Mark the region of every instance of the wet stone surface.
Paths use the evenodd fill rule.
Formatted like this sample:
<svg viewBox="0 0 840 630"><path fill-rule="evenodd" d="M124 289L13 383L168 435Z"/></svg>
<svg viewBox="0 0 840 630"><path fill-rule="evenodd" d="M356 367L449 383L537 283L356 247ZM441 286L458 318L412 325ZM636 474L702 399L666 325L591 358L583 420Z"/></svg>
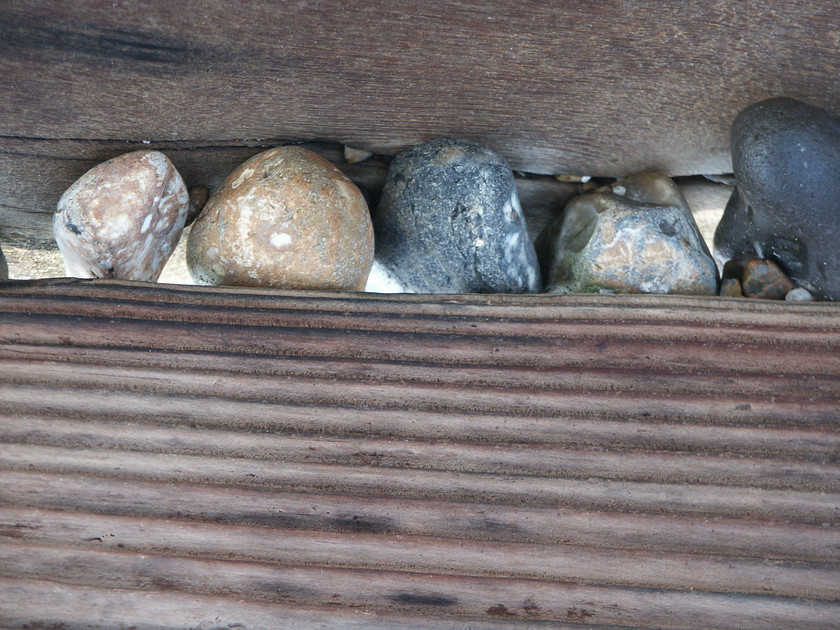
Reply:
<svg viewBox="0 0 840 630"><path fill-rule="evenodd" d="M361 290L364 286L372 263L374 248L372 227L368 208L358 188L328 161L313 152L298 146L283 146L263 152L253 157L232 172L213 194L191 228L187 249L187 263L191 274L198 284L256 286L297 289Z"/></svg>
<svg viewBox="0 0 840 630"><path fill-rule="evenodd" d="M541 287L539 267L520 206L511 170L503 158L481 146L467 141L444 138L413 147L398 155L391 163L379 204L372 216L376 233L376 260L367 289L371 291L430 293L506 293L539 291Z"/></svg>
<svg viewBox="0 0 840 630"><path fill-rule="evenodd" d="M68 276L87 278L97 277L149 281L156 281L177 244L185 224L188 206L188 193L183 180L166 156L156 151L138 151L122 155L98 165L79 178L60 198L53 220L53 233L62 255Z"/></svg>
<svg viewBox="0 0 840 630"><path fill-rule="evenodd" d="M769 259L776 263L796 285L806 288L818 299L840 300L840 183L840 119L831 116L826 110L788 98L774 98L749 106L737 116L733 124L731 139L736 186L715 234L715 256L720 264L730 259L745 261L755 258Z"/></svg>
<svg viewBox="0 0 840 630"><path fill-rule="evenodd" d="M573 199L565 208L563 214L545 228L536 241L547 291L561 293L611 291L637 293L669 293L707 295L717 295L717 270L682 194L670 179L658 173L647 172L628 177L605 189Z"/></svg>

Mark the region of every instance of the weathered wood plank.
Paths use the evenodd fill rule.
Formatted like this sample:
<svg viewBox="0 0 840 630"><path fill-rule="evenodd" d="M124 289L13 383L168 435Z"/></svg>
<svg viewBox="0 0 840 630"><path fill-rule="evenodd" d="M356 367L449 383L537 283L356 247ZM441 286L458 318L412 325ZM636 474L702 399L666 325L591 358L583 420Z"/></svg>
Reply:
<svg viewBox="0 0 840 630"><path fill-rule="evenodd" d="M718 628L764 627L789 624L804 628L817 628L835 622L840 603L789 598L698 592L601 587L561 581L450 575L431 575L418 571L373 570L290 566L283 564L209 560L159 554L151 556L128 552L79 551L63 548L17 545L0 545L0 555L6 575L30 579L45 579L86 586L99 586L104 578L111 588L171 590L198 595L222 596L314 607L329 605L407 613L464 616L492 615L547 620L590 620L595 623L626 624L644 616L663 628L708 626ZM275 544L282 544L282 538L274 538Z"/></svg>
<svg viewBox="0 0 840 630"><path fill-rule="evenodd" d="M530 433L522 433L516 444L499 444L489 450L465 436L442 443L417 439L408 444L403 440L372 435L344 436L251 435L238 432L219 433L219 428L204 428L203 421L192 427L154 426L145 421L136 424L111 426L107 421L40 418L30 418L22 425L17 415L10 417L3 414L0 419L3 434L20 442L49 446L116 448L135 451L168 452L190 455L209 455L345 465L356 464L406 468L442 469L499 474L531 474L585 478L615 478L708 483L776 488L833 490L840 488L840 473L829 460L838 450L839 434L804 431L822 439L822 445L795 453L796 449L784 449L785 439L777 439L778 452L766 454L767 444L735 444L713 453L696 453L684 445L670 443L670 449L640 454L624 451L612 454L609 448L583 447L561 442L552 445L535 444ZM610 446L640 447L631 440L621 440L614 436ZM734 452L750 459L734 465L729 454ZM647 430L656 430L657 424L649 424ZM758 435L761 431L753 430L748 435Z"/></svg>
<svg viewBox="0 0 840 630"><path fill-rule="evenodd" d="M58 473L3 471L8 483L0 487L4 505L35 508L1 520L3 538L19 539L33 529L26 524L46 511L78 514L67 521L94 524L101 521L92 515L104 515L106 522L130 522L134 519L160 518L172 521L276 528L288 531L383 534L399 538L409 536L476 541L574 545L583 547L664 553L690 553L705 557L742 557L832 563L840 561L840 529L819 524L773 521L739 515L732 517L670 513L658 514L520 505L514 508L501 503L394 497L372 497L356 494L282 492L264 488L248 488L173 482L165 484L136 480L127 485L122 479Z"/></svg>
<svg viewBox="0 0 840 630"><path fill-rule="evenodd" d="M29 571L26 548L52 562L48 548L63 547L68 555L79 558L89 551L94 558L99 552L143 553L152 548L162 555L313 568L331 567L367 571L397 571L401 573L439 572L443 566L449 576L513 578L596 585L605 583L628 588L653 588L799 597L833 600L840 599L840 564L812 563L806 567L799 563L777 560L770 566L764 559L725 557L708 558L692 554L592 548L576 545L471 541L365 533L328 533L320 531L283 531L262 527L195 524L167 520L114 518L0 510L0 524L24 518L29 527L18 528L16 537L0 544L0 563L6 564L6 575Z"/></svg>
<svg viewBox="0 0 840 630"><path fill-rule="evenodd" d="M95 449L70 449L2 444L0 448L0 465L9 470L42 470L53 473L107 476L127 481L151 479L160 482L196 483L248 487L262 487L281 491L349 493L380 497L433 498L449 497L461 501L494 502L511 505L571 506L583 509L641 512L702 514L770 518L837 525L840 520L840 492L782 490L694 483L689 485L604 479L583 479L461 473L457 471L425 471L359 466L304 464L236 458L218 459L211 457L120 452L119 465L115 467L111 451Z"/></svg>
<svg viewBox="0 0 840 630"><path fill-rule="evenodd" d="M103 4L61 8L47 1L20 0L4 3L2 20L3 110L15 113L0 122L0 135L63 139L201 142L269 138L334 139L385 153L433 135L457 133L474 137L505 151L519 168L546 173L563 167L584 173L616 175L643 165L669 167L673 173L726 171L726 128L734 113L749 101L781 91L837 106L831 87L837 70L836 4L825 2L782 6L769 0L736 7L721 2L693 1L667 8L644 2L574 3L414 3L409 11L382 1L337 6L327 2L257 3L234 7L222 2L189 2L176 7L161 1L141 6Z"/></svg>
<svg viewBox="0 0 840 630"><path fill-rule="evenodd" d="M166 150L191 183L216 184L239 162L260 149L280 142L323 140L391 154L411 144L442 135L466 136L500 151L520 172L617 176L652 167L680 176L729 171L728 128L735 114L747 104L783 93L840 111L840 95L836 89L839 7L828 0L790 5L767 0L742 6L707 0L660 6L638 0L602 3L419 2L408 10L380 0L339 6L328 2L252 2L243 7L210 0L173 6L161 0L142 5L97 3L62 8L44 0L15 0L3 4L0 23L0 226L44 239L49 235L47 219L62 191L94 163L140 147ZM347 167L358 182L375 186L381 180L382 162ZM544 218L545 197L534 214Z"/></svg>
<svg viewBox="0 0 840 630"><path fill-rule="evenodd" d="M476 630L518 627L533 627L566 630L623 630L611 625L550 621L529 618L515 619L503 615L495 619L486 616L479 618L450 617L442 619L429 614L419 615L398 614L381 611L339 607L319 608L295 606L277 602L264 602L240 598L188 594L172 591L129 590L106 587L93 588L44 580L10 579L0 578L0 612L5 627L20 630L68 626L67 619L73 619L72 626L98 630L128 627L143 630L175 629L194 630L230 630L240 628L273 629L284 626L306 628L339 628L351 630L414 630L420 625L431 630L448 630L456 626Z"/></svg>
<svg viewBox="0 0 840 630"><path fill-rule="evenodd" d="M0 284L0 620L15 628L48 618L26 605L50 586L51 623L104 623L114 606L126 605L122 623L134 622L135 595L147 595L172 627L198 627L197 601L206 601L214 616L251 615L257 628L271 609L309 625L375 624L480 627L495 620L631 627L829 627L840 614L840 322L836 304L796 304L659 296L398 296L172 287L119 282L63 280Z"/></svg>

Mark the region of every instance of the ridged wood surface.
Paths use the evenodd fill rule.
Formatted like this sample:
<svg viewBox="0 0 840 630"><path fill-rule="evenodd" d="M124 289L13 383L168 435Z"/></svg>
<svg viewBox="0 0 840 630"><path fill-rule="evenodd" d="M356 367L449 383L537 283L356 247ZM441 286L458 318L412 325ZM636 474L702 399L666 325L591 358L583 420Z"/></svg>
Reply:
<svg viewBox="0 0 840 630"><path fill-rule="evenodd" d="M0 284L0 625L4 627L185 628L380 627L809 628L837 628L840 611L840 307L826 303L795 304L666 296L388 296L173 287L103 281L52 280Z"/></svg>

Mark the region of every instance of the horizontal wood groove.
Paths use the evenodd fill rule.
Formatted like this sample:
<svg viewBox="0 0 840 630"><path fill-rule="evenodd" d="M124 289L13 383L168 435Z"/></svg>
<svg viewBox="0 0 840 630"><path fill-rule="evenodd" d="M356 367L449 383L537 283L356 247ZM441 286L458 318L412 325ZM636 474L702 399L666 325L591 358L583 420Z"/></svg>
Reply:
<svg viewBox="0 0 840 630"><path fill-rule="evenodd" d="M410 498L439 498L447 496L460 500L505 503L511 505L573 506L588 509L613 509L635 512L669 512L734 516L740 515L834 524L840 523L840 494L835 493L719 486L711 484L685 484L543 477L539 476L478 474L431 470L422 472L392 468L382 471L372 466L348 466L269 461L246 458L222 458L120 451L118 458L109 450L48 447L26 445L0 444L0 469L19 470L39 470L67 474L79 473L133 481L184 482L310 492L343 492L371 496L398 496Z"/></svg>
<svg viewBox="0 0 840 630"><path fill-rule="evenodd" d="M228 620L230 611L260 622L272 613L340 627L485 627L545 623L571 628L828 627L840 616L840 314L834 304L798 305L657 296L382 296L261 292L249 289L185 289L116 282L56 281L0 284L0 622L18 628L39 617L20 600L38 593L78 619L107 619L116 601L132 611L147 594L170 619L206 600Z"/></svg>
<svg viewBox="0 0 840 630"><path fill-rule="evenodd" d="M666 513L662 514L576 509L566 506L508 506L498 502L463 501L450 498L423 499L328 493L307 493L174 482L163 485L150 481L136 481L128 485L120 479L58 473L3 471L10 486L0 489L4 506L28 506L34 508L131 519L154 518L320 532L369 533L465 540L574 545L597 548L697 554L701 556L757 558L828 563L840 563L840 527L756 518ZM25 515L19 520L3 520L2 537L16 539L33 528Z"/></svg>
<svg viewBox="0 0 840 630"><path fill-rule="evenodd" d="M742 458L737 461L726 455L699 455L688 452L658 452L648 449L638 454L626 450L580 449L525 444L514 447L492 447L472 443L412 441L367 437L357 438L337 438L260 435L188 429L112 426L107 423L35 420L22 428L20 421L0 418L0 441L43 446L109 449L152 453L319 464L513 475L531 475L584 479L608 479L690 484L695 483L767 488L832 491L840 491L840 462L833 463L825 460L799 461L792 457Z"/></svg>
<svg viewBox="0 0 840 630"><path fill-rule="evenodd" d="M351 630L415 630L419 625L430 630L448 630L454 626L480 630L493 630L515 627L550 628L554 630L625 630L628 626L623 626L536 619L526 614L519 618L504 614L486 613L480 617L438 616L419 605L413 612L395 612L332 603L327 607L299 606L228 595L190 594L169 589L124 589L106 586L93 587L74 585L48 579L0 578L0 607L6 627L21 630L44 627L62 627L68 618L81 627L105 630L124 625L129 618L135 628L185 628L205 630L234 630L238 628L276 628L279 620L291 627L341 628ZM589 609L570 606L573 615L566 614L566 618L578 618ZM526 595L522 609L532 610ZM406 593L402 599L409 599L415 593ZM185 619L191 620L191 626L185 626Z"/></svg>
<svg viewBox="0 0 840 630"><path fill-rule="evenodd" d="M340 533L296 531L258 527L213 525L152 520L20 512L0 510L0 526L25 517L32 527L15 529L16 537L0 542L0 565L4 565L3 574L26 573L19 558L29 552L53 561L52 550L83 560L85 552L142 553L151 547L162 555L203 560L230 560L278 565L289 571L295 568L398 572L404 574L439 572L444 565L448 576L527 579L597 585L606 582L622 588L653 588L682 591L699 590L711 592L802 597L832 601L840 599L840 564L823 562L806 565L779 560L769 565L763 560L736 558L706 558L699 555L599 549L578 546L453 540L407 536L395 537L372 533ZM50 571L30 572L27 577L43 577L52 574L78 575L68 568L56 567ZM91 528L102 533L90 537Z"/></svg>

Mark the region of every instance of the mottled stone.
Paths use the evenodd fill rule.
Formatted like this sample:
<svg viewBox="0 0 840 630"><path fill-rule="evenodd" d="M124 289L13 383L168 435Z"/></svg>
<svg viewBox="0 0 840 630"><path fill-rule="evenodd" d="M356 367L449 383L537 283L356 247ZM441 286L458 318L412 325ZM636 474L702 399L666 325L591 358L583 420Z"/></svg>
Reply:
<svg viewBox="0 0 840 630"><path fill-rule="evenodd" d="M8 271L8 265L5 256L0 248L0 280L5 280L9 278Z"/></svg>
<svg viewBox="0 0 840 630"><path fill-rule="evenodd" d="M376 265L367 289L374 291L401 291L425 293L502 293L538 291L541 285L538 263L519 202L512 173L504 159L490 150L469 141L443 138L410 148L396 157L391 163L380 201L373 218L376 232Z"/></svg>
<svg viewBox="0 0 840 630"><path fill-rule="evenodd" d="M740 280L736 278L726 278L721 282L720 297L743 297L743 291L741 285Z"/></svg>
<svg viewBox="0 0 840 630"><path fill-rule="evenodd" d="M67 275L88 278L92 277L155 281L178 242L187 217L188 193L183 180L166 156L156 151L136 151L99 164L79 178L61 197L53 221L53 232L64 261Z"/></svg>
<svg viewBox="0 0 840 630"><path fill-rule="evenodd" d="M752 105L740 113L734 121L731 138L734 173L738 182L715 234L715 256L720 264L731 258L746 260L758 257L773 260L795 284L805 287L818 299L840 300L840 135L840 120L821 108L788 98L774 98Z"/></svg>
<svg viewBox="0 0 840 630"><path fill-rule="evenodd" d="M793 284L779 267L770 260L758 259L749 260L744 266L742 281L743 292L746 297L779 300L783 299L794 288Z"/></svg>
<svg viewBox="0 0 840 630"><path fill-rule="evenodd" d="M558 218L543 230L536 242L547 291L562 293L575 292L595 292L601 289L611 289L617 292L665 293L717 295L717 273L715 264L699 232L686 202L676 185L667 177L658 173L646 172L628 177L605 189L573 199Z"/></svg>
<svg viewBox="0 0 840 630"><path fill-rule="evenodd" d="M785 295L785 301L794 302L798 302L813 301L813 297L810 292L805 289L800 287L792 290Z"/></svg>
<svg viewBox="0 0 840 630"><path fill-rule="evenodd" d="M363 288L372 264L374 250L373 231L368 208L360 191L332 163L300 146L283 146L257 154L234 170L216 190L191 228L187 250L187 261L191 275L200 284L242 285L297 289L359 290Z"/></svg>

